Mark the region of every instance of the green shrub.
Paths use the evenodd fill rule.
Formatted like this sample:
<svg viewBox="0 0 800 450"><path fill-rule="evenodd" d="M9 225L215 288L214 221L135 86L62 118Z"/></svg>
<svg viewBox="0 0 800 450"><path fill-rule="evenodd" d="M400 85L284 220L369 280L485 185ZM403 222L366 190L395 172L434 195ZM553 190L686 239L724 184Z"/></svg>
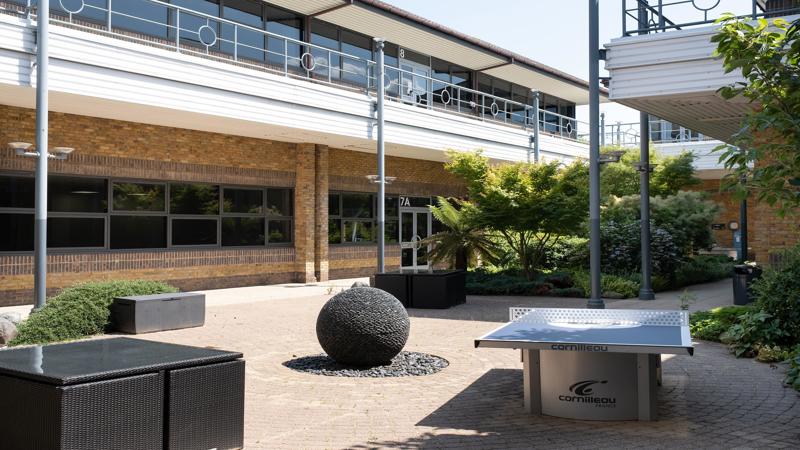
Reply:
<svg viewBox="0 0 800 450"><path fill-rule="evenodd" d="M639 272L641 263L641 237L640 220L625 223L610 221L601 226L601 259L603 263L603 273L624 274ZM672 274L676 261L680 258L671 235L668 231L651 225L651 242L650 251L653 272L657 274Z"/></svg>
<svg viewBox="0 0 800 450"><path fill-rule="evenodd" d="M578 287L572 287L568 288L555 288L550 291L550 295L557 297L580 298L586 298L586 292L582 288Z"/></svg>
<svg viewBox="0 0 800 450"><path fill-rule="evenodd" d="M746 313L753 309L748 306L729 306L716 308L709 311L701 311L691 314L690 319L690 325L691 335L695 338L703 340L718 342L720 341L720 336L724 333L734 324L739 322L739 318Z"/></svg>
<svg viewBox="0 0 800 450"><path fill-rule="evenodd" d="M78 284L68 288L50 299L43 308L32 313L28 319L19 325L19 334L9 345L41 344L77 339L105 332L109 324L109 307L114 297L172 292L177 292L176 288L160 282L148 281L110 281Z"/></svg>
<svg viewBox="0 0 800 450"><path fill-rule="evenodd" d="M782 252L774 265L765 269L760 279L754 282L752 287L756 299L755 306L769 314L776 320L780 321L787 335L777 343L787 346L792 346L800 343L800 244L792 249Z"/></svg>
<svg viewBox="0 0 800 450"><path fill-rule="evenodd" d="M760 346L756 349L757 353L756 359L761 362L771 363L772 362L780 362L784 361L788 359L790 355L789 351L779 346L775 345L773 346L766 345L764 346Z"/></svg>
<svg viewBox="0 0 800 450"><path fill-rule="evenodd" d="M790 358L790 367L788 371L785 379L785 383L789 386L799 391L800 391L800 345L796 345L791 353Z"/></svg>
<svg viewBox="0 0 800 450"><path fill-rule="evenodd" d="M731 258L723 255L698 255L677 265L670 284L670 288L679 288L695 284L716 281L731 277L733 270L735 264Z"/></svg>
<svg viewBox="0 0 800 450"><path fill-rule="evenodd" d="M558 269L562 270L576 268L586 269L589 265L589 246L587 238L574 236L561 237L554 245L548 248L546 252L545 267L552 269Z"/></svg>
<svg viewBox="0 0 800 450"><path fill-rule="evenodd" d="M491 270L478 269L467 273L466 289L466 293L470 295L526 295L530 296L547 295L553 287L553 285L544 281L540 273L534 280L529 281L516 270L491 271Z"/></svg>
<svg viewBox="0 0 800 450"><path fill-rule="evenodd" d="M618 293L621 298L632 298L638 296L639 286L638 282L627 277L607 274L603 274L601 278L601 290L604 297ZM588 297L591 293L590 277L588 272L584 271L573 271L572 274L575 285L575 287L581 289L585 293L584 297Z"/></svg>
<svg viewBox="0 0 800 450"><path fill-rule="evenodd" d="M733 325L720 336L720 341L729 345L733 353L738 357L751 357L756 355L759 347L766 346L774 346L785 339L787 333L782 327L781 322L770 314L763 311L752 311L746 313L739 317L739 321Z"/></svg>

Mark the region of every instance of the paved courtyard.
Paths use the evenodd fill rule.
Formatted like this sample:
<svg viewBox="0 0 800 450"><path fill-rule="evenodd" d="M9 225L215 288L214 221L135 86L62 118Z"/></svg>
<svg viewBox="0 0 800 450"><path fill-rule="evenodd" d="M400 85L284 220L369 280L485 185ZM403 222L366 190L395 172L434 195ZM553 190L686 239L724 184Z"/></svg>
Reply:
<svg viewBox="0 0 800 450"><path fill-rule="evenodd" d="M412 328L407 350L432 353L450 360L450 366L439 373L425 377L378 379L333 378L294 372L281 364L295 357L321 353L314 334L317 313L326 300L340 288L295 286L280 288L243 288L239 290L210 291L205 327L141 336L148 339L242 351L247 361L245 437L247 448L374 448L378 447L429 448L598 448L611 447L768 448L797 448L800 441L800 395L781 386L783 368L732 357L722 345L698 341L695 356L664 357L664 386L659 390L661 421L650 423L577 421L527 415L522 406L522 373L519 352L500 349L475 349L472 340L506 320L508 306L584 306L585 300L506 297L471 297L467 304L447 311L410 310ZM730 280L693 289L707 306L729 303ZM677 309L677 293L665 294L646 307ZM608 307L642 307L638 301L612 301Z"/></svg>

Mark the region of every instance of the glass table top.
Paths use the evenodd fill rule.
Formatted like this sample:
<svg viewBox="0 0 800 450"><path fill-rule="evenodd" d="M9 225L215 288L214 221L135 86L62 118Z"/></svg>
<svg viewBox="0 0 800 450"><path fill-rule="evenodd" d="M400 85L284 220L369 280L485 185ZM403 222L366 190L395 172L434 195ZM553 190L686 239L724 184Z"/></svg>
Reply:
<svg viewBox="0 0 800 450"><path fill-rule="evenodd" d="M114 378L152 372L235 360L242 357L242 353L121 337L39 346L34 346L0 350L0 374L35 380L50 384L66 385Z"/></svg>

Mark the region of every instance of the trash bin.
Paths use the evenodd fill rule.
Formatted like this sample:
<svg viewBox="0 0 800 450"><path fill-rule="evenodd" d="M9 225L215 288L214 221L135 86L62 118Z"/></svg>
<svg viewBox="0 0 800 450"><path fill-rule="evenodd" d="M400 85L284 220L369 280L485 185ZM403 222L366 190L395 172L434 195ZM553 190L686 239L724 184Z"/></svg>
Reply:
<svg viewBox="0 0 800 450"><path fill-rule="evenodd" d="M762 271L760 267L752 265L742 264L734 266L733 281L734 303L736 305L747 305L753 301L753 295L750 289L752 282L760 277Z"/></svg>

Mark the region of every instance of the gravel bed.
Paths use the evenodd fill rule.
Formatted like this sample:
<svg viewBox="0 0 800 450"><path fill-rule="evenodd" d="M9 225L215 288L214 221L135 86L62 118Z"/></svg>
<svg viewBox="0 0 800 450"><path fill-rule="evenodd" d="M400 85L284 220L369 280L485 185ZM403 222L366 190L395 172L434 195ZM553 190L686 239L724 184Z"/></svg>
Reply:
<svg viewBox="0 0 800 450"><path fill-rule="evenodd" d="M372 378L418 376L434 374L447 367L449 363L446 359L433 355L423 353L403 351L396 356L389 365L372 367L356 367L340 364L325 354L301 357L284 362L284 366L297 371L319 375L342 377L365 377Z"/></svg>

